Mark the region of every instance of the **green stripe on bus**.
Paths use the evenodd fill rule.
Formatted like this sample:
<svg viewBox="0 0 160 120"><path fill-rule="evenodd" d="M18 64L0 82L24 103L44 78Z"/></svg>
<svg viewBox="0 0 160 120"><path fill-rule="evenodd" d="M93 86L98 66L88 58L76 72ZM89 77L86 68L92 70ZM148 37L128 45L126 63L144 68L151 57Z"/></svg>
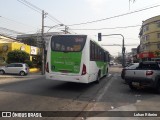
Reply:
<svg viewBox="0 0 160 120"><path fill-rule="evenodd" d="M60 72L75 73L79 73L80 71L80 67L82 52L61 52L51 51L51 68L52 72Z"/></svg>
<svg viewBox="0 0 160 120"><path fill-rule="evenodd" d="M101 76L105 75L106 74L108 65L107 62L101 61L96 61L96 63L98 67L101 71Z"/></svg>

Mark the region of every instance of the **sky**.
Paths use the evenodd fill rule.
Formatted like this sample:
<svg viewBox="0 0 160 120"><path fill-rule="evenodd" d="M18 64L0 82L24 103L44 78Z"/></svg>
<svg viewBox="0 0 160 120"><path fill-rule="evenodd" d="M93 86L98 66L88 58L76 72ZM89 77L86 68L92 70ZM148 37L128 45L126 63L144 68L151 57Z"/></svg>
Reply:
<svg viewBox="0 0 160 120"><path fill-rule="evenodd" d="M44 10L47 14L44 20L44 26L55 26L50 32L55 32L60 31L65 28L62 26L58 28L59 24L63 24L68 26L70 31L74 33L81 34L86 34L90 36L97 41L97 37L98 33L102 33L102 35L117 34L122 34L124 37L126 52L130 52L131 48L135 48L139 45L140 41L138 35L143 21L150 18L155 16L160 15L159 10L160 12L160 6L134 13L114 18L113 16L117 16L128 13L131 13L135 11L140 10L158 5L160 5L160 0L130 0L130 6L129 4L129 0L1 0L0 9L0 28L5 28L27 34L33 34L41 31L42 27L42 15L40 10ZM117 56L122 50L122 36L107 36L102 37L102 41L98 42L101 45L108 45L103 47L109 51L111 55ZM27 1L32 4L39 8L34 10L27 6L21 3L24 1ZM87 24L75 25L73 24L77 24L89 22L104 19L106 18L111 18L101 21ZM116 27L125 27L127 26L135 26L137 27L120 28ZM45 33L50 29L46 27L44 29ZM102 28L118 28L116 29L100 29ZM116 46L107 46L109 45L118 45ZM93 30L87 30L91 28Z"/></svg>

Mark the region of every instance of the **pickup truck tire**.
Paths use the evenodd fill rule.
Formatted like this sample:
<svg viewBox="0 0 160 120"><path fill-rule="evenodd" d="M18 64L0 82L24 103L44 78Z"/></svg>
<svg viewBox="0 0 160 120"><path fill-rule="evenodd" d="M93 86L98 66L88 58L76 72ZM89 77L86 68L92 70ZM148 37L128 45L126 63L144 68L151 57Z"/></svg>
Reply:
<svg viewBox="0 0 160 120"><path fill-rule="evenodd" d="M137 88L131 84L133 83L131 82L129 83L128 84L131 90L136 90Z"/></svg>
<svg viewBox="0 0 160 120"><path fill-rule="evenodd" d="M160 94L160 79L157 83L156 90L157 93Z"/></svg>

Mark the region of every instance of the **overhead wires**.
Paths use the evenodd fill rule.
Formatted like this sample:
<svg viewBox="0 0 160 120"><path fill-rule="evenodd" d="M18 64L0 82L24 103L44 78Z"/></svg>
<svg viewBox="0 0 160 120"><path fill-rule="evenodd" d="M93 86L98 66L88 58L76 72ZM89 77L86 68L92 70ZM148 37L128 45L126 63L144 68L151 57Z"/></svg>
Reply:
<svg viewBox="0 0 160 120"><path fill-rule="evenodd" d="M80 29L76 28L70 30L99 30L112 29L126 29L127 28L138 27L142 25L134 25L132 26L123 26L119 27L105 28L92 28L88 29L90 28L86 29L84 28Z"/></svg>
<svg viewBox="0 0 160 120"><path fill-rule="evenodd" d="M73 26L80 25L89 24L97 22L101 22L102 21L111 19L120 17L124 16L135 13L139 12L150 9L155 8L160 6L160 5L156 5L154 6L153 6L145 8L138 10L137 10L130 12L118 15L116 15L114 16L101 19L92 21L80 23L68 25L66 26Z"/></svg>
<svg viewBox="0 0 160 120"><path fill-rule="evenodd" d="M23 4L37 12L41 14L42 14L42 9L34 5L26 0L16 0L19 2ZM51 20L57 24L62 24L62 22L61 22L56 18L52 16L52 15L47 12L44 13L46 13L46 17L47 17Z"/></svg>

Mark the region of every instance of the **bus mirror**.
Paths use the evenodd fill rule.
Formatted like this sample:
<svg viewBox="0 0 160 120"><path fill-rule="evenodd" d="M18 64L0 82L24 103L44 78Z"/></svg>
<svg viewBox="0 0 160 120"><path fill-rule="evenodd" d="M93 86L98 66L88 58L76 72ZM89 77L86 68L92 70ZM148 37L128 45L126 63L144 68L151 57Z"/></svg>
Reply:
<svg viewBox="0 0 160 120"><path fill-rule="evenodd" d="M98 41L99 41L103 40L101 39L102 37L101 33L98 33Z"/></svg>

